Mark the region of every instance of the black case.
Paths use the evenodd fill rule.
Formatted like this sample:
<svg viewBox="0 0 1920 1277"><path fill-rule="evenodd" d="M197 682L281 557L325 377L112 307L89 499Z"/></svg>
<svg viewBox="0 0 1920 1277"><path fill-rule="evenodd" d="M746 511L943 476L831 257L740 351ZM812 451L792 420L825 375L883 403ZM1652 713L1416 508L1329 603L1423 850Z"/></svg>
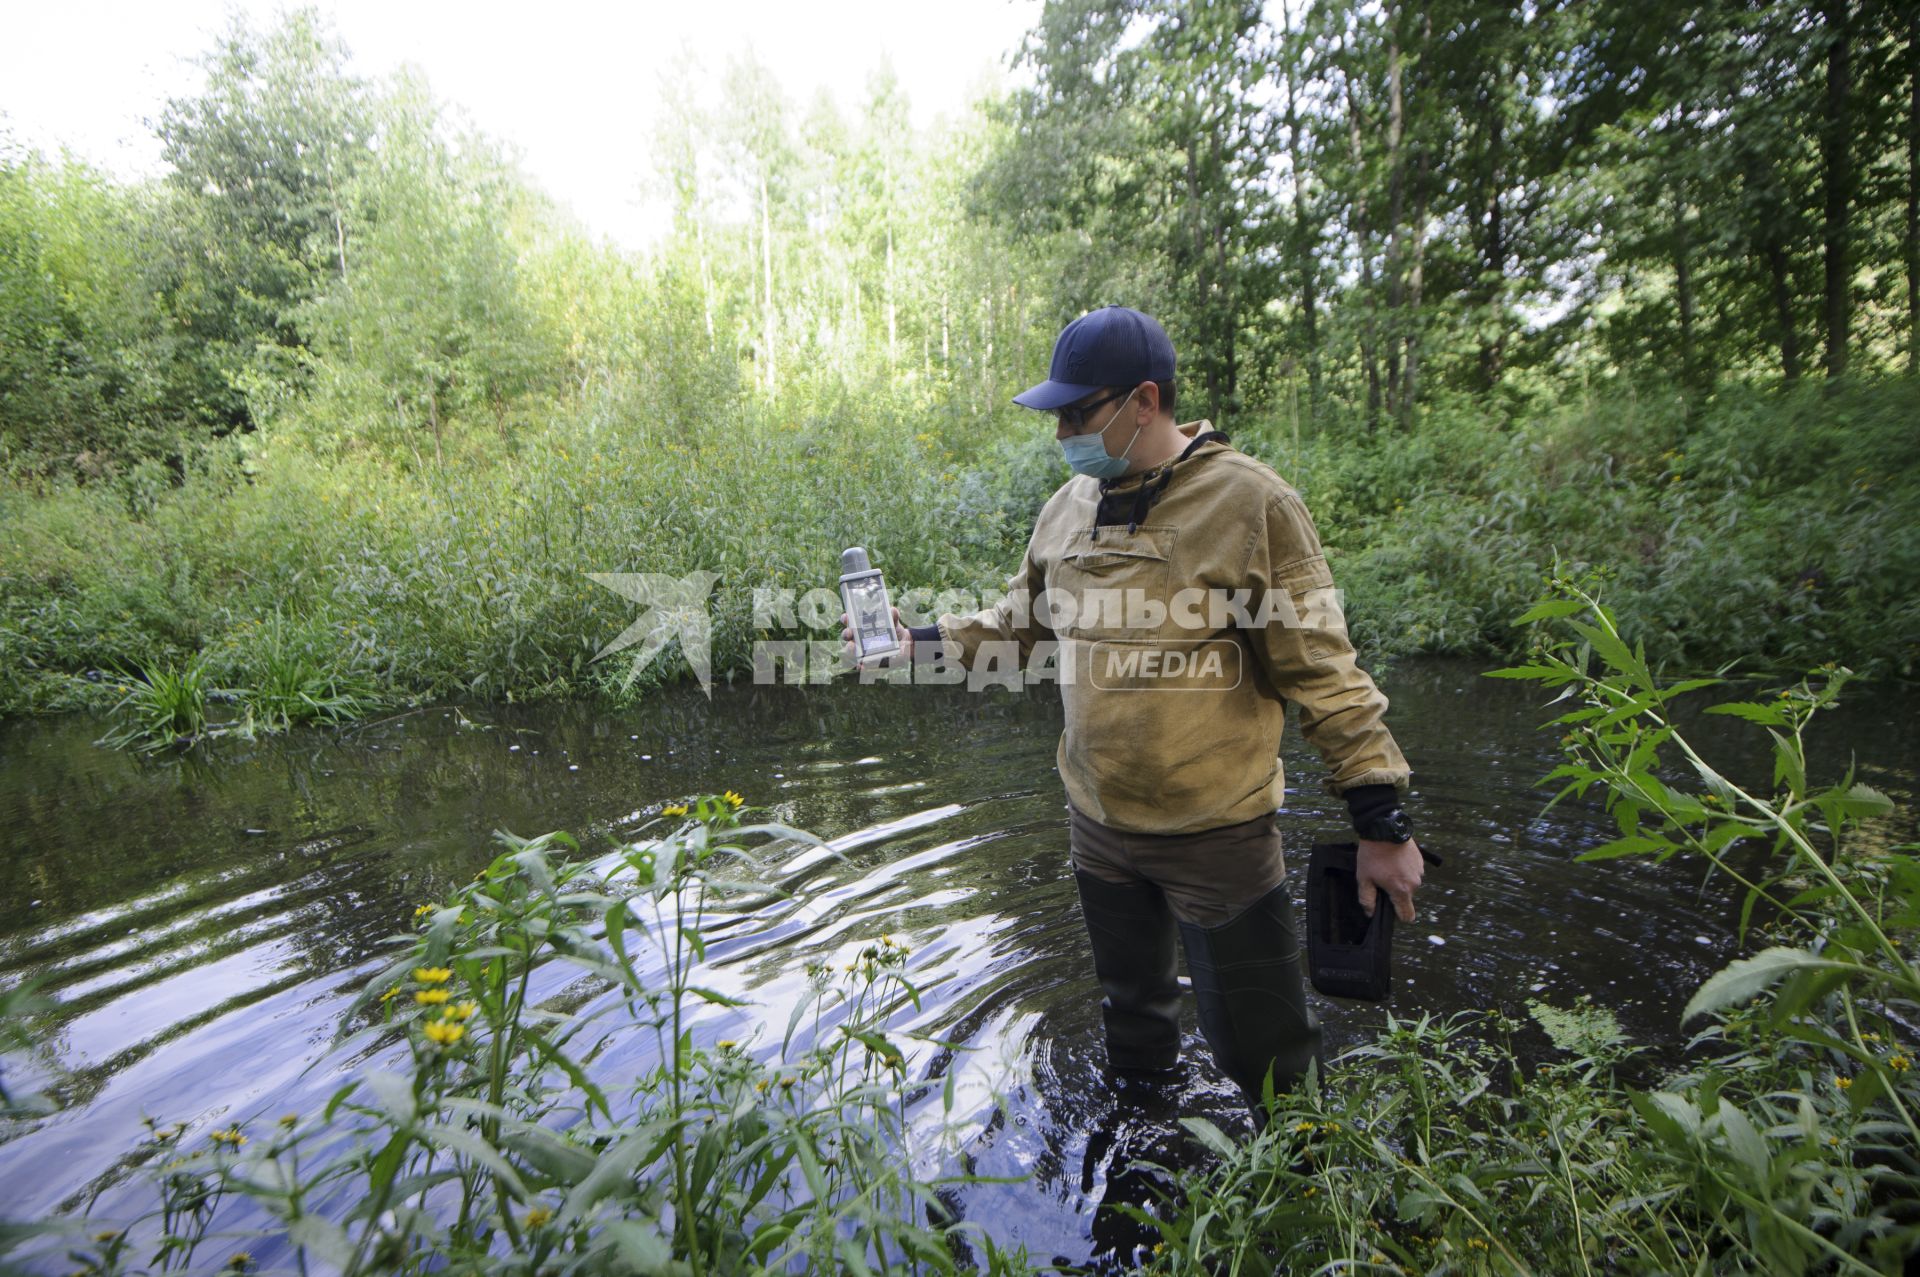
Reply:
<svg viewBox="0 0 1920 1277"><path fill-rule="evenodd" d="M1374 916L1369 920L1358 904L1356 870L1357 844L1351 843L1313 845L1307 882L1307 950L1311 982L1319 992L1334 997L1381 1001L1389 995L1391 950L1394 908L1382 891L1377 900Z"/></svg>

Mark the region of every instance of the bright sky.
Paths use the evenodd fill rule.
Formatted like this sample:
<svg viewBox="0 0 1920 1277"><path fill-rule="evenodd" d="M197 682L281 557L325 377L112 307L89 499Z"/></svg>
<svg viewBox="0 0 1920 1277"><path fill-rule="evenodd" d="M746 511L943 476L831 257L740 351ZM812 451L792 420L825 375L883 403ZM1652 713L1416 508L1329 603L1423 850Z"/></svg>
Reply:
<svg viewBox="0 0 1920 1277"><path fill-rule="evenodd" d="M661 68L685 45L718 75L729 57L751 48L800 106L824 86L848 112L858 103L870 72L889 59L907 93L917 125L958 114L983 87L1005 81L1008 56L1039 16L1040 0L802 0L596 0L546 0L538 5L487 0L318 0L363 75L379 76L410 62L423 69L437 97L463 107L478 126L518 150L530 175L593 230L629 247L645 244L664 221L662 211L642 201ZM157 115L168 98L195 92L202 78L194 62L237 9L261 27L283 6L270 0L150 0L146 3L70 0L9 6L6 41L0 42L0 130L51 153L62 146L122 177L159 172L158 144L142 121Z"/></svg>

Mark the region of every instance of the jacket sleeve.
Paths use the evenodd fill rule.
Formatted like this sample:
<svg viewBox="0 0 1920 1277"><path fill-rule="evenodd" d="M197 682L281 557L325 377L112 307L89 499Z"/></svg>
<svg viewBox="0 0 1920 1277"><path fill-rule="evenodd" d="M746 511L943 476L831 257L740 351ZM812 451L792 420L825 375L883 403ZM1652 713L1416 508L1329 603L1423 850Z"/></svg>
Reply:
<svg viewBox="0 0 1920 1277"><path fill-rule="evenodd" d="M973 668L986 644L1000 644L999 651L1010 654L1014 649L1003 645L1017 645L1017 669L1024 666L1037 641L1053 639L1053 634L1036 613L1044 594L1045 580L1035 561L1031 539L1018 569L1008 580L1006 595L992 607L967 615L947 614L938 619L939 636L964 667Z"/></svg>
<svg viewBox="0 0 1920 1277"><path fill-rule="evenodd" d="M1288 488L1269 498L1259 529L1252 536L1245 580L1262 615L1272 618L1249 635L1255 660L1279 695L1298 706L1302 731L1329 767L1328 790L1337 795L1361 785L1390 784L1404 790L1411 772L1383 719L1389 702L1358 663L1318 534L1299 495Z"/></svg>

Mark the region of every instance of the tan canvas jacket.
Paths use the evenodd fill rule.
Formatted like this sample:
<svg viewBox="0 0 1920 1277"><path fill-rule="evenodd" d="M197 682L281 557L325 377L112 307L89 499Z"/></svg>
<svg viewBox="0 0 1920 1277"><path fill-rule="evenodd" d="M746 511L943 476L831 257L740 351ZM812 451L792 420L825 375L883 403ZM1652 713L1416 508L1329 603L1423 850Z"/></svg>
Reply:
<svg viewBox="0 0 1920 1277"><path fill-rule="evenodd" d="M1100 481L1076 475L1051 497L1038 517L1023 561L999 605L974 614L939 617L940 636L968 669L1017 653L1020 663L1056 660L1066 720L1057 762L1070 802L1097 821L1128 832L1183 834L1248 821L1282 806L1284 782L1278 751L1287 700L1299 706L1302 730L1329 766L1328 789L1337 794L1359 784L1407 784L1409 767L1383 721L1388 701L1357 663L1318 536L1299 495L1268 466L1234 449L1223 436L1158 469L1121 480L1111 490L1128 492L1171 475L1139 525L1095 525ZM1179 427L1193 439L1214 432L1204 420Z"/></svg>

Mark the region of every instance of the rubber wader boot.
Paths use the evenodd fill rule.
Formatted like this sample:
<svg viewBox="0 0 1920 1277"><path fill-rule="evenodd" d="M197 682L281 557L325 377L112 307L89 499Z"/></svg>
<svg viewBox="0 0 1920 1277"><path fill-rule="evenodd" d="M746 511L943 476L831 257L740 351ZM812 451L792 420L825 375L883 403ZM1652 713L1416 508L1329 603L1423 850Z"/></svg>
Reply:
<svg viewBox="0 0 1920 1277"><path fill-rule="evenodd" d="M1276 1092L1299 1080L1319 1054L1321 1028L1306 1005L1299 939L1293 925L1291 903L1284 885L1277 886L1227 924L1209 928L1181 921L1179 926L1196 1000L1199 1024L1221 1069L1241 1090L1253 1114L1256 1129L1264 1128L1267 1116L1261 1097L1264 1079L1271 1068Z"/></svg>
<svg viewBox="0 0 1920 1277"><path fill-rule="evenodd" d="M1118 1073L1151 1074L1171 1069L1177 1064L1180 1044L1178 1017L1181 991L1177 979L1176 925L1162 890L1147 882L1115 884L1076 870L1075 878L1090 939L1096 975L1105 995L1102 1005L1110 1068Z"/></svg>

